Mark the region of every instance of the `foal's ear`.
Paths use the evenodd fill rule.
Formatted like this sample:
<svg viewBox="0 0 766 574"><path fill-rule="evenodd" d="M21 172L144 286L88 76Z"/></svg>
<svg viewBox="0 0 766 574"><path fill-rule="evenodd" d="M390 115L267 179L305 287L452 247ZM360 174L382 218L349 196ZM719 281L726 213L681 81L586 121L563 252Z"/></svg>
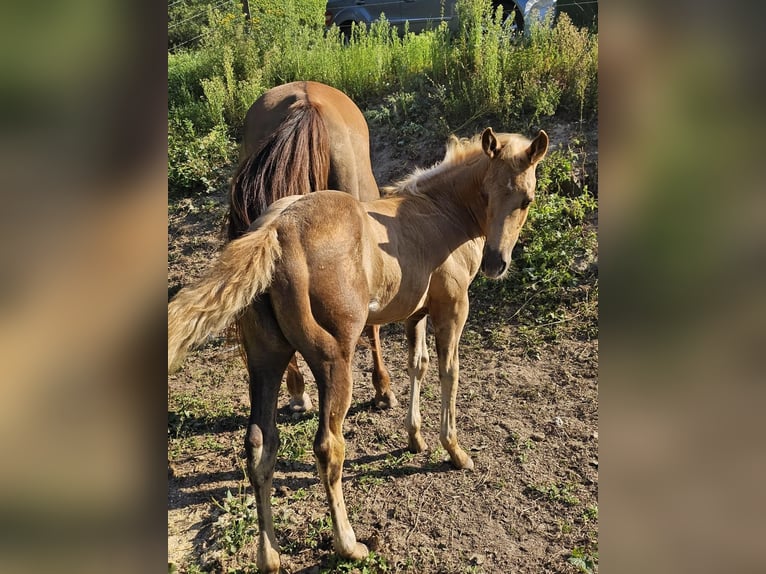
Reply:
<svg viewBox="0 0 766 574"><path fill-rule="evenodd" d="M488 157L494 158L500 150L501 146L494 132L491 127L487 127L482 134L482 146L483 150Z"/></svg>
<svg viewBox="0 0 766 574"><path fill-rule="evenodd" d="M538 134L527 149L526 152L528 158L531 164L535 164L542 160L547 151L549 143L549 139L545 131L540 130Z"/></svg>

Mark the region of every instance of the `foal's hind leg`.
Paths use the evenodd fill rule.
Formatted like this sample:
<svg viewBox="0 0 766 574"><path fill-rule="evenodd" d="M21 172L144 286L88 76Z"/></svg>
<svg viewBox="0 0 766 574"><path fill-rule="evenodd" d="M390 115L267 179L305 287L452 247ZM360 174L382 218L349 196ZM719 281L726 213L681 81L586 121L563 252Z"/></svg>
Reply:
<svg viewBox="0 0 766 574"><path fill-rule="evenodd" d="M270 499L273 475L279 441L276 419L276 410L279 390L283 373L294 351L284 338L275 323L267 303L257 302L241 318L241 332L247 356L248 369L250 376L250 414L245 443L247 459L247 473L254 490L257 507L259 534L257 557L257 566L260 572L277 573L280 567L279 548L274 531Z"/></svg>
<svg viewBox="0 0 766 574"><path fill-rule="evenodd" d="M391 383L389 374L382 359L382 354L380 342L380 327L376 325L365 326L365 332L371 345L373 364L372 381L376 392L374 400L374 403L377 408L386 409L398 406L398 402L391 388Z"/></svg>
<svg viewBox="0 0 766 574"><path fill-rule="evenodd" d="M286 375L286 382L288 391L290 395L289 407L294 412L304 412L312 410L313 404L309 396L305 391L305 380L299 369L296 356L293 356L288 365Z"/></svg>
<svg viewBox="0 0 766 574"><path fill-rule="evenodd" d="M348 519L342 489L342 472L345 455L345 443L342 433L342 424L351 402L352 392L351 356L353 352L353 345L349 345L349 349L309 363L317 379L319 391L319 427L314 443L314 447L319 475L327 495L332 517L334 550L342 557L357 560L368 556L368 548L363 544L356 541L356 537Z"/></svg>

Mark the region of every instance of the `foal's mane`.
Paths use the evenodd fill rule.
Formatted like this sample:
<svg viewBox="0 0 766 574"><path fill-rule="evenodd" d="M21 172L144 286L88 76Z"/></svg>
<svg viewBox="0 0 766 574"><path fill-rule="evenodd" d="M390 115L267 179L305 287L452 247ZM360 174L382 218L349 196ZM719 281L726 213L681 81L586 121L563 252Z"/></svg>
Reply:
<svg viewBox="0 0 766 574"><path fill-rule="evenodd" d="M425 183L441 177L447 173L454 167L460 165L468 167L475 165L486 157L482 148L481 133L469 138L459 138L454 135L450 136L447 142L445 155L443 160L426 169L417 168L409 175L392 185L381 188L382 195L392 195L403 194L418 195ZM529 145L530 141L526 138L517 134L507 134L496 134L504 146L504 152L511 162L518 153Z"/></svg>
<svg viewBox="0 0 766 574"><path fill-rule="evenodd" d="M471 138L461 138L451 135L447 141L445 155L443 160L426 169L422 168L417 168L409 175L392 185L381 188L382 195L410 194L417 195L419 191L418 187L428 180L439 177L452 167L461 163L470 164L480 159L482 153L480 136L475 136Z"/></svg>

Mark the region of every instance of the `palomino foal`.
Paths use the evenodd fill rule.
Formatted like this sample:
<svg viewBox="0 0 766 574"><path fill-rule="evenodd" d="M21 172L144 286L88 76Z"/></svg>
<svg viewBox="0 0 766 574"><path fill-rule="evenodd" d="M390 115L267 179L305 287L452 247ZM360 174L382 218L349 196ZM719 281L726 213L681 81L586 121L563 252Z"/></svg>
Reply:
<svg viewBox="0 0 766 574"><path fill-rule="evenodd" d="M278 200L264 214L251 232L231 242L199 283L180 292L168 306L169 368L180 362L186 350L238 319L250 373L251 410L246 442L248 474L255 492L260 530L257 563L262 572L276 573L280 567L279 550L274 532L270 500L273 473L279 441L276 425L276 407L281 376L296 350L302 354L314 374L319 390L319 423L314 445L319 475L326 492L332 517L334 549L345 558L361 559L369 550L357 538L348 520L341 485L345 449L342 427L352 396L351 361L356 342L364 326L405 320L409 344L410 406L406 420L410 449L421 452L426 446L420 430L419 389L428 365L425 335L427 314L432 316L442 394L440 440L456 468L471 469L474 463L458 442L455 420L459 370L458 344L468 313L468 286L480 269L491 278L500 278L507 272L512 252L534 196L536 166L546 153L549 139L543 130L532 140L516 134L497 134L490 128L471 140L451 139L444 161L428 170L418 171L396 187L393 196L363 204L346 194L322 191Z"/></svg>

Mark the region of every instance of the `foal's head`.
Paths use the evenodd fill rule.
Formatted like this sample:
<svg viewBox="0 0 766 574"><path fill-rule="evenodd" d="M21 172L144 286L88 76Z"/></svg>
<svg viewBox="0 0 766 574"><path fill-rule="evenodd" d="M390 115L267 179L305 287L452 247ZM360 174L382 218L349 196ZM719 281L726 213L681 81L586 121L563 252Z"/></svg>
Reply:
<svg viewBox="0 0 766 574"><path fill-rule="evenodd" d="M529 207L534 198L536 182L535 169L537 164L546 154L549 142L547 134L542 129L533 141L515 134L495 134L491 128L486 128L481 136L483 152L490 158L490 165L483 182L483 193L487 198L487 236L481 264L482 273L491 278L501 278L509 268L512 250L516 243L521 229L527 218Z"/></svg>

